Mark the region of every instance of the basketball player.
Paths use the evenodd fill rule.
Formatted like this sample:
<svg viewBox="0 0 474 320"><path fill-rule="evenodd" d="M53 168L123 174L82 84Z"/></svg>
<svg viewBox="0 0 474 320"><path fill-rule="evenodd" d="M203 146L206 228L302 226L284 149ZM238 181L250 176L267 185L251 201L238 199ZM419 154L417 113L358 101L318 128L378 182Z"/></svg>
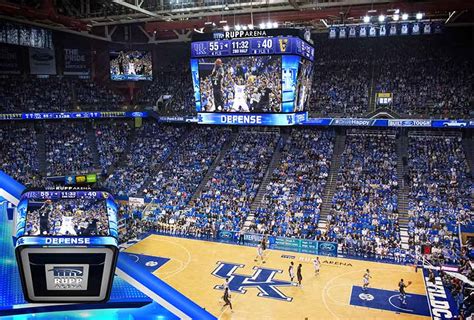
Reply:
<svg viewBox="0 0 474 320"><path fill-rule="evenodd" d="M74 228L73 217L71 216L62 215L62 223L59 232L60 235L76 235L76 231Z"/></svg>
<svg viewBox="0 0 474 320"><path fill-rule="evenodd" d="M238 78L236 84L234 84L234 99L232 107L232 111L241 112L249 112L249 108L247 103L246 92L245 93L246 87L243 78Z"/></svg>
<svg viewBox="0 0 474 320"><path fill-rule="evenodd" d="M406 305L406 295L405 288L407 288L410 284L411 286L411 281L408 281L408 284L405 284L403 279L401 279L398 285L399 287L399 299L403 305Z"/></svg>
<svg viewBox="0 0 474 320"><path fill-rule="evenodd" d="M302 286L302 284L301 283L303 278L302 275L302 266L301 262L298 266L297 271L297 276L298 284L301 288Z"/></svg>
<svg viewBox="0 0 474 320"><path fill-rule="evenodd" d="M320 264L319 257L315 257L317 258L313 260L314 269L315 271L315 275L319 275L320 268Z"/></svg>
<svg viewBox="0 0 474 320"><path fill-rule="evenodd" d="M259 258L260 258L263 264L264 263L265 263L264 257L264 253L262 243L259 243L258 247L257 248L257 255L255 259L254 260L256 263L258 259Z"/></svg>
<svg viewBox="0 0 474 320"><path fill-rule="evenodd" d="M260 89L260 99L258 108L263 111L266 112L270 111L270 93L273 91L268 87L264 87Z"/></svg>
<svg viewBox="0 0 474 320"><path fill-rule="evenodd" d="M295 276L294 267L294 263L292 262L290 262L290 265L288 270L291 283L292 282L293 282Z"/></svg>
<svg viewBox="0 0 474 320"><path fill-rule="evenodd" d="M372 278L370 274L370 273L369 269L366 269L366 271L363 277L363 291L367 291L367 289L369 285L369 279Z"/></svg>
<svg viewBox="0 0 474 320"><path fill-rule="evenodd" d="M230 278L226 278L225 282L223 286L224 290L229 288L229 283L228 285L229 279Z"/></svg>
<svg viewBox="0 0 474 320"><path fill-rule="evenodd" d="M267 235L265 234L262 239L262 247L264 254L267 249L267 244L268 238L267 240Z"/></svg>
<svg viewBox="0 0 474 320"><path fill-rule="evenodd" d="M88 226L86 232L89 235L98 235L98 228L97 224L99 220L98 219L94 217L88 224Z"/></svg>
<svg viewBox="0 0 474 320"><path fill-rule="evenodd" d="M232 311L232 304L230 300L231 297L229 292L229 288L227 286L224 290L224 294L223 299L225 303L222 308L223 310L228 304L229 306Z"/></svg>
<svg viewBox="0 0 474 320"><path fill-rule="evenodd" d="M40 235L48 235L50 231L49 220L49 218L53 210L53 204L51 200L46 200L42 207L39 209L40 219Z"/></svg>
<svg viewBox="0 0 474 320"><path fill-rule="evenodd" d="M257 88L254 88L253 91L252 96L251 94L250 105L251 111L254 112L258 111L258 106L260 101L260 97L261 95Z"/></svg>
<svg viewBox="0 0 474 320"><path fill-rule="evenodd" d="M131 75L136 75L135 69L135 65L133 57L131 57L133 58L129 60L128 67L128 73Z"/></svg>
<svg viewBox="0 0 474 320"><path fill-rule="evenodd" d="M224 70L222 64L222 60L218 58L215 62L214 67L211 74L211 83L213 90L214 104L214 108L218 110L222 110L224 106L224 99L222 89L222 82L224 75Z"/></svg>

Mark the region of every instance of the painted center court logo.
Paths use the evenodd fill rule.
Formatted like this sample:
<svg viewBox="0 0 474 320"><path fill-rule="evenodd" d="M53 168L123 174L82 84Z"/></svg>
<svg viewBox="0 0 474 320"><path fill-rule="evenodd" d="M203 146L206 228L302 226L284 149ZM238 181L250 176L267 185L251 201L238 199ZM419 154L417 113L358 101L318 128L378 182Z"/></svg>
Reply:
<svg viewBox="0 0 474 320"><path fill-rule="evenodd" d="M46 274L46 278L47 290L87 290L88 278L88 272L89 266L84 264L78 265L59 265L45 264Z"/></svg>
<svg viewBox="0 0 474 320"><path fill-rule="evenodd" d="M216 277L224 279L229 278L228 286L230 291L245 294L248 288L255 288L259 290L257 296L291 302L292 298L287 296L280 291L277 287L286 286L296 286L296 284L289 281L278 280L274 279L275 275L282 272L282 270L257 267L253 268L255 274L248 276L235 273L238 268L244 268L243 264L228 263L222 262L218 262L218 265L212 273ZM217 290L223 290L224 288L221 284L213 288Z"/></svg>
<svg viewBox="0 0 474 320"><path fill-rule="evenodd" d="M370 301L374 300L374 296L370 294L365 293L361 293L360 295L359 293L359 297L361 300Z"/></svg>

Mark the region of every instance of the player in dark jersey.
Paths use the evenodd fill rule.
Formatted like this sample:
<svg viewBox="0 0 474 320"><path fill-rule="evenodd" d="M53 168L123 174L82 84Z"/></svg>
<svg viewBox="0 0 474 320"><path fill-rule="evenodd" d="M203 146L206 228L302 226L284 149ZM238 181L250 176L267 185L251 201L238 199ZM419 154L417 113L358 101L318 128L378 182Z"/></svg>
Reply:
<svg viewBox="0 0 474 320"><path fill-rule="evenodd" d="M406 305L406 295L405 288L407 288L410 284L411 286L411 281L407 281L409 282L406 284L405 284L403 279L401 279L398 285L399 287L399 299L400 299L402 304L405 305Z"/></svg>
<svg viewBox="0 0 474 320"><path fill-rule="evenodd" d="M302 283L301 283L303 278L302 273L302 264L299 264L297 268L297 276L298 284L301 288L302 287Z"/></svg>
<svg viewBox="0 0 474 320"><path fill-rule="evenodd" d="M87 228L86 233L89 235L98 235L97 224L98 221L100 221L96 218L93 218L91 222L89 224Z"/></svg>
<svg viewBox="0 0 474 320"><path fill-rule="evenodd" d="M220 59L216 59L214 66L214 68L211 74L211 83L213 91L214 99L214 108L217 110L222 110L224 106L224 97L222 87L222 83L224 76L224 70L222 64L222 60Z"/></svg>
<svg viewBox="0 0 474 320"><path fill-rule="evenodd" d="M228 285L225 285L224 288L224 292L223 299L225 303L222 308L222 309L229 305L229 306L232 311L232 304L230 300L231 297L230 294ZM228 284L228 279L226 279L226 284Z"/></svg>
<svg viewBox="0 0 474 320"><path fill-rule="evenodd" d="M258 111L263 112L261 111L266 112L270 111L270 93L273 91L269 88L268 87L261 89L261 93L260 91L261 96L258 108Z"/></svg>
<svg viewBox="0 0 474 320"><path fill-rule="evenodd" d="M50 230L49 221L50 214L52 213L53 209L53 205L51 200L46 200L46 201L43 205L39 210L40 218L40 235L45 235L49 234Z"/></svg>

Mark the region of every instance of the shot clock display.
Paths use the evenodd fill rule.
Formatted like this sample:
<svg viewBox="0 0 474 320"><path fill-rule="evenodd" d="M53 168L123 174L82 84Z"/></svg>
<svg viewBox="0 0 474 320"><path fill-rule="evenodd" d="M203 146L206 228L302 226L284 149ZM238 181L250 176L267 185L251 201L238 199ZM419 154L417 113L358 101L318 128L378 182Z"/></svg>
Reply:
<svg viewBox="0 0 474 320"><path fill-rule="evenodd" d="M314 56L314 48L307 41L295 36L270 36L229 39L217 39L210 41L196 41L191 44L191 68L197 112L206 113L286 113L303 112L308 99L312 76L312 67Z"/></svg>

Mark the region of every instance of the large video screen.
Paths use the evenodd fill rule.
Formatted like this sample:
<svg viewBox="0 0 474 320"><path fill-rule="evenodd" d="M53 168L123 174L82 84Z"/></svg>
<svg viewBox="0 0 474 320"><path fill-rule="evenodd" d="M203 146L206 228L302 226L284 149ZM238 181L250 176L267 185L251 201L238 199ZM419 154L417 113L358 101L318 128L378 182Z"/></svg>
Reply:
<svg viewBox="0 0 474 320"><path fill-rule="evenodd" d="M23 235L30 236L106 236L110 235L109 217L111 217L110 221L115 224L114 214L109 208L107 204L109 194L105 192L97 191L76 192L72 191L33 191L23 195L22 200L26 205L21 205L26 214L24 229Z"/></svg>
<svg viewBox="0 0 474 320"><path fill-rule="evenodd" d="M242 112L269 113L282 112L281 106L282 88L281 84L282 76L282 61L281 56L273 56L262 56L230 57L214 58L204 58L198 59L198 70L199 88L200 94L194 95L201 100L198 103L201 112ZM196 75L193 74L196 89Z"/></svg>
<svg viewBox="0 0 474 320"><path fill-rule="evenodd" d="M110 70L111 80L118 81L130 81L151 80L153 79L152 72L152 57L150 52L144 51L126 51L110 52Z"/></svg>

